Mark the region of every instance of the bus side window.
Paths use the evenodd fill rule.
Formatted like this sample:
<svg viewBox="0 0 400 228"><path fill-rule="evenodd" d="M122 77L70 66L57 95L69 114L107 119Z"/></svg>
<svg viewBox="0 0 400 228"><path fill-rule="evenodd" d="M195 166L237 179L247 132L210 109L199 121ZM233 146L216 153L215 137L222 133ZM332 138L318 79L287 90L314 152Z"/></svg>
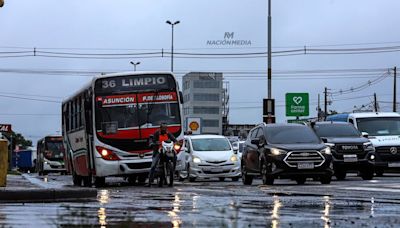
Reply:
<svg viewBox="0 0 400 228"><path fill-rule="evenodd" d="M354 122L353 119L349 119L349 123L353 124L354 126Z"/></svg>
<svg viewBox="0 0 400 228"><path fill-rule="evenodd" d="M67 130L68 132L71 131L72 127L72 113L71 106L71 102L68 102L67 105L67 109L68 121Z"/></svg>

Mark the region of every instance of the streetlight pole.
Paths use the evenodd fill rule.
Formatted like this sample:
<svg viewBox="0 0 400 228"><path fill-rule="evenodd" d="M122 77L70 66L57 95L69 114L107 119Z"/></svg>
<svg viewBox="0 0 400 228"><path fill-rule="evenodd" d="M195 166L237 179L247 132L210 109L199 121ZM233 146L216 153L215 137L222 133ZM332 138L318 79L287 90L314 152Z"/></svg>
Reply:
<svg viewBox="0 0 400 228"><path fill-rule="evenodd" d="M271 42L272 44L271 37L271 0L268 0L268 99L271 99L272 97L272 75L272 69L271 64L272 66L271 55L272 51L271 50Z"/></svg>
<svg viewBox="0 0 400 228"><path fill-rule="evenodd" d="M135 62L131 61L130 63L134 66L134 71L136 71L136 66L140 64L140 62Z"/></svg>
<svg viewBox="0 0 400 228"><path fill-rule="evenodd" d="M176 21L172 23L171 21L167 20L166 23L170 25L171 25L171 29L172 33L171 38L171 72L173 72L173 61L174 45L174 26L180 23L180 21Z"/></svg>
<svg viewBox="0 0 400 228"><path fill-rule="evenodd" d="M268 80L267 88L268 92L267 93L267 99L263 99L263 122L268 123L274 123L275 121L275 103L273 98L272 100L272 63L271 58L272 60L271 42L272 44L271 37L271 30L272 32L271 23L271 0L268 0L268 63L267 82Z"/></svg>

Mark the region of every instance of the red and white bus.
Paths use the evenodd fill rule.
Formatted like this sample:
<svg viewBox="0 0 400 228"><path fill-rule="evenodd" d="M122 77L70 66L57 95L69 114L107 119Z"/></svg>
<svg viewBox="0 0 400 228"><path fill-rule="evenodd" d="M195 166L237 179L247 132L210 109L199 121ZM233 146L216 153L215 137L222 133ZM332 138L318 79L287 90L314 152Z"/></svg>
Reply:
<svg viewBox="0 0 400 228"><path fill-rule="evenodd" d="M63 139L67 154L65 163L68 171L72 174L74 185L81 185L90 186L94 183L97 187L105 184L105 177L114 176L128 177L132 182L138 178L142 183L146 180L152 161L152 150L149 146L149 138L159 127L161 123L166 123L170 132L179 140L183 140L182 117L182 98L177 81L173 74L164 72L148 72L144 73L126 72L105 75L94 77L92 81L72 96L64 101L62 105L62 125Z"/></svg>

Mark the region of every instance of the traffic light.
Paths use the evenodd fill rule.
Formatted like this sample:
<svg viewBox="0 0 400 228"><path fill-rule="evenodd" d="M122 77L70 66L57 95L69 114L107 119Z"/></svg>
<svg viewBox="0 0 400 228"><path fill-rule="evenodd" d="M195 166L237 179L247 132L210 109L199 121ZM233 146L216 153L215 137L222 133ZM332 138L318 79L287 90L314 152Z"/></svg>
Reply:
<svg viewBox="0 0 400 228"><path fill-rule="evenodd" d="M0 7L3 7L4 3L4 0L0 0Z"/></svg>

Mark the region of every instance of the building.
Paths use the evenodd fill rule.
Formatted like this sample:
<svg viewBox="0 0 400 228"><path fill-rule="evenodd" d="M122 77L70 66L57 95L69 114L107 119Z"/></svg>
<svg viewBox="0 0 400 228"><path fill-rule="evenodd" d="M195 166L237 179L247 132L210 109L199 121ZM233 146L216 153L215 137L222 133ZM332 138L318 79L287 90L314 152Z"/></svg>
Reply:
<svg viewBox="0 0 400 228"><path fill-rule="evenodd" d="M223 128L227 123L228 119L227 117L229 112L228 101L229 101L228 94L227 84L223 82L223 73L207 72L191 72L183 76L182 82L183 88L183 96L184 100L183 109L185 131L190 131L203 134L217 134L221 135L223 132Z"/></svg>
<svg viewBox="0 0 400 228"><path fill-rule="evenodd" d="M244 140L246 139L250 130L257 126L256 124L229 124L228 126L227 124L227 129L224 134L226 136L236 136L241 139Z"/></svg>

